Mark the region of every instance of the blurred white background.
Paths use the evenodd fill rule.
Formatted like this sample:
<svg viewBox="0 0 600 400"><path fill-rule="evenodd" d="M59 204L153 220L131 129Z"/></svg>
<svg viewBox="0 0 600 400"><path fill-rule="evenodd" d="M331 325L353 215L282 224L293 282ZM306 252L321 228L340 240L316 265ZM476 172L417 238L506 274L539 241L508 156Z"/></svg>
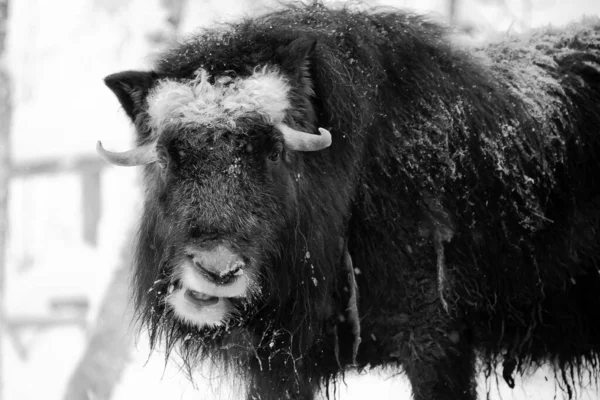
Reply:
<svg viewBox="0 0 600 400"><path fill-rule="evenodd" d="M166 366L161 354L155 353L149 360L147 344L143 335L137 342L130 326L127 286L130 251L141 199L137 170L104 165L94 154L95 141L101 138L108 149L128 149L133 139L131 126L113 94L102 83L103 76L122 70L149 67L153 52L169 38L212 23L261 12L273 6L273 1L233 0L9 0L7 26L0 21L0 33L6 28L5 51L0 53L0 68L7 68L11 81L12 121L0 119L0 126L10 126L10 172L8 220L8 235L3 266L0 251L0 303L3 313L0 335L0 398L9 400L42 399L50 400L95 399L238 399L242 395L228 382L210 381L199 376L192 386L172 363ZM454 9L448 0L391 0L368 4L385 4L433 14L441 21L452 21L480 38L517 34L548 23L560 25L586 15L600 15L600 0L456 0ZM410 399L408 383L394 371L374 371L368 375L350 376L340 390L340 399ZM528 378L522 388L511 391L502 381L497 389L494 382L480 384L483 396L487 387L493 398L516 399L553 399L556 390L549 371L541 371ZM600 398L597 390L582 391L582 398ZM0 11L6 0L0 0Z"/></svg>

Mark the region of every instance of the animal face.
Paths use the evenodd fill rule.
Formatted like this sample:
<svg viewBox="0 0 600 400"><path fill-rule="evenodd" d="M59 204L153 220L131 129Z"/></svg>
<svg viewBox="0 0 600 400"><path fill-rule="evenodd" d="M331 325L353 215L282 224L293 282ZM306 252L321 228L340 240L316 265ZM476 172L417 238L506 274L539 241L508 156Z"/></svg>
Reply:
<svg viewBox="0 0 600 400"><path fill-rule="evenodd" d="M294 175L299 163L297 152L318 151L330 145L331 137L326 130L320 128L321 136L292 129L286 122L286 110L290 107L288 78L276 68L267 66L256 69L247 77L211 76L201 68L189 79L159 79L143 98L145 125L149 131L145 145L126 153L110 153L99 146L99 151L107 160L120 165L145 165L146 202L138 247L137 284L153 296L152 305L154 311L166 314L183 324L198 329L208 329L240 323L251 312L256 301L269 287L274 271L266 267L276 264L281 244L279 239L289 221L293 221L297 202Z"/></svg>

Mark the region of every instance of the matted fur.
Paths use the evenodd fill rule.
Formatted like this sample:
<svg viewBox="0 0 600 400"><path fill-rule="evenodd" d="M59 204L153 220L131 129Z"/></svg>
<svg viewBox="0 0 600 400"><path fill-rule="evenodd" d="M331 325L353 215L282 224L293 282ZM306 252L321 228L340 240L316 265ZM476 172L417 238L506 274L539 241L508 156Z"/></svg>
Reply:
<svg viewBox="0 0 600 400"><path fill-rule="evenodd" d="M258 66L278 69L289 85L284 123L311 132L321 125L332 132L332 146L320 152L277 152L278 134L262 115L240 115L233 130L207 126L162 131L158 142L173 155L167 167L146 167L146 203L139 236L134 287L138 313L154 344L180 350L189 369L205 358L221 363L246 383L249 399L309 399L348 369L382 365L402 366L411 382L415 400L474 400L477 355L489 370L504 362L504 378L510 385L513 373L547 363L557 370L558 380L569 391L589 366L595 379L600 357L600 273L600 162L600 71L600 21L594 19L561 31L549 29L474 54L452 48L444 38L446 30L426 19L397 11L332 9L316 4L294 7L192 37L163 54L151 75L139 75L140 94L165 79L190 83L200 65L213 75L245 80ZM250 302L238 301L229 325L200 330L179 322L164 301L181 249L202 234L228 242L257 268L260 294ZM348 311L351 293L341 254L346 245L355 268L361 341L354 366L356 325ZM140 143L146 140L148 119L144 102L132 102L116 90L138 129ZM437 283L438 272L447 271L443 294L449 309L443 307Z"/></svg>
<svg viewBox="0 0 600 400"><path fill-rule="evenodd" d="M255 113L261 116L270 124L280 123L285 115L285 111L290 105L288 98L289 86L285 77L275 68L257 67L251 76L240 78L233 78L225 76L218 76L214 78L214 84L209 83L211 78L206 70L200 68L195 74L195 78L183 82L170 79L165 79L159 82L147 97L148 106L149 124L156 132L161 132L166 126L177 127L185 127L190 125L227 128L232 129L236 127L236 121L242 116Z"/></svg>

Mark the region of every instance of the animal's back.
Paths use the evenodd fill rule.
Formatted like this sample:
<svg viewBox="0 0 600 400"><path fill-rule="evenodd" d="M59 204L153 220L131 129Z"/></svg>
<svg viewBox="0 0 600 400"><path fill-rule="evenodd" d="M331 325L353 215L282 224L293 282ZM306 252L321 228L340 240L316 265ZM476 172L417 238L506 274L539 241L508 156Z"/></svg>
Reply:
<svg viewBox="0 0 600 400"><path fill-rule="evenodd" d="M489 327L482 321L482 330L490 330L493 335L486 335L483 343L489 348L499 343L504 344L505 358L510 368L523 361L553 361L560 367L564 378L585 364L589 367L598 362L600 329L595 322L600 318L600 233L600 108L600 19L591 18L562 30L548 28L537 32L528 39L490 47L486 51L493 63L492 70L518 102L528 117L536 122L540 144L529 157L537 157L530 187L545 199L538 212L531 212L526 221L538 219L538 228L525 231L525 239L513 240L520 256L516 262L505 262L495 275L480 276L482 284L474 286L486 293ZM498 296L508 292L512 297ZM540 191L540 182L547 183ZM492 295L501 301L492 300Z"/></svg>
<svg viewBox="0 0 600 400"><path fill-rule="evenodd" d="M381 274L375 267L362 276L387 290L370 292L368 299L380 298L382 324L372 329L381 331L394 324L397 334L389 346L402 349L407 337L417 337L415 331L428 322L444 327L443 317L423 305L428 301L447 301L450 314L455 312L468 328L455 332L473 341L489 361L505 357L508 377L517 364L524 366L531 362L553 361L564 370L598 360L600 329L595 322L600 318L600 184L600 86L600 22L595 18L565 31L546 29L526 40L520 39L486 48L476 57L446 49L444 45L432 47L434 65L418 64L418 101L402 102L401 89L393 97L405 111L391 110L387 130L394 132L375 155L387 154L383 162L375 158L375 167L368 173L360 211L355 212L367 223L357 225L356 247L377 249L358 257L365 264L381 264L409 272ZM431 333L427 342L414 344L415 354L444 340ZM398 319L392 310L402 303L404 318ZM393 352L399 359L409 357L409 350Z"/></svg>

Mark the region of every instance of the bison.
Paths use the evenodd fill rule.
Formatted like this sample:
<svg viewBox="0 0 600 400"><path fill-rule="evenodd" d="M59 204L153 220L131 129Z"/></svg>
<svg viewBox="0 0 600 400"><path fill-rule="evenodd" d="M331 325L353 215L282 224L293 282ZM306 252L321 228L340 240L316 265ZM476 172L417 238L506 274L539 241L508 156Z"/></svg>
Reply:
<svg viewBox="0 0 600 400"><path fill-rule="evenodd" d="M318 3L288 6L268 14L200 32L162 52L151 70L119 72L104 78L135 126L138 141L133 151L109 152L98 143L99 154L114 165L144 166L145 203L138 236L132 286L139 320L149 333L152 345L178 351L190 370L207 358L244 382L248 399L313 399L318 390L328 391L345 371L380 366L401 367L410 381L414 399L476 399L476 372L503 366L503 377L512 387L514 374L545 364L553 366L559 386L569 392L589 374L595 381L600 356L600 20L591 18L562 30L544 29L524 38L469 51L451 46L446 29L422 17L391 9L330 8Z"/></svg>

